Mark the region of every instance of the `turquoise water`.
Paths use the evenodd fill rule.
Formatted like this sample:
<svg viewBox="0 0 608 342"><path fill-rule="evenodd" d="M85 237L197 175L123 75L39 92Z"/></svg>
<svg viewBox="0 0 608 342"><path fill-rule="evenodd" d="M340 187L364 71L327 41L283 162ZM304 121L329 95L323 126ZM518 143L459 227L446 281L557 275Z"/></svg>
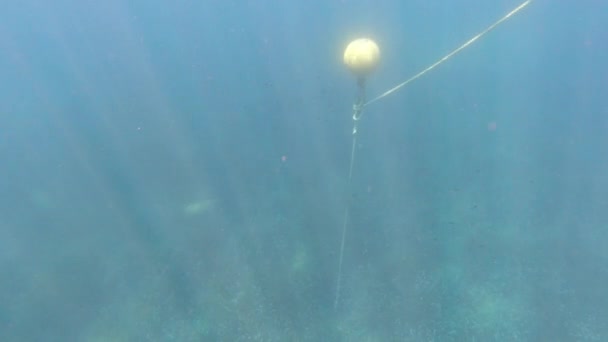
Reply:
<svg viewBox="0 0 608 342"><path fill-rule="evenodd" d="M366 108L358 128L352 182L348 182L356 82L340 61L347 42L364 34L376 39L383 54L378 68L366 83L371 98L422 70L516 7L518 1L463 1L448 4L425 1L249 1L8 1L0 13L0 337L1 341L602 341L608 338L607 262L608 146L607 60L608 6L603 1L561 2L537 0L467 49L403 89ZM343 216L347 205L350 212L344 250L340 302L334 307Z"/></svg>

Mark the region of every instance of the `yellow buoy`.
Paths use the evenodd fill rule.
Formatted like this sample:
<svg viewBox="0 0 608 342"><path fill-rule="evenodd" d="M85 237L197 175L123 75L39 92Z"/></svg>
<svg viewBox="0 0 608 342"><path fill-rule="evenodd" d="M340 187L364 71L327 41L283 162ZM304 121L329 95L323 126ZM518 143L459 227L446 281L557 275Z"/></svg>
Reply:
<svg viewBox="0 0 608 342"><path fill-rule="evenodd" d="M379 61L380 55L380 51L378 45L373 40L365 38L353 40L346 48L344 54L344 63L354 74L360 77L365 77L375 69Z"/></svg>

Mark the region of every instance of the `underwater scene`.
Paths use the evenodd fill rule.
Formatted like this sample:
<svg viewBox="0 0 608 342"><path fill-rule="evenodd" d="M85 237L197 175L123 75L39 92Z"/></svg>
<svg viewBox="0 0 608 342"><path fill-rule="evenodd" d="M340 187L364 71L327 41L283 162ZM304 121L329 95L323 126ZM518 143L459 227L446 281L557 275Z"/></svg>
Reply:
<svg viewBox="0 0 608 342"><path fill-rule="evenodd" d="M194 0L6 1L0 15L0 341L608 341L608 2L600 0L570 1L528 0L397 1L343 0L279 1Z"/></svg>

